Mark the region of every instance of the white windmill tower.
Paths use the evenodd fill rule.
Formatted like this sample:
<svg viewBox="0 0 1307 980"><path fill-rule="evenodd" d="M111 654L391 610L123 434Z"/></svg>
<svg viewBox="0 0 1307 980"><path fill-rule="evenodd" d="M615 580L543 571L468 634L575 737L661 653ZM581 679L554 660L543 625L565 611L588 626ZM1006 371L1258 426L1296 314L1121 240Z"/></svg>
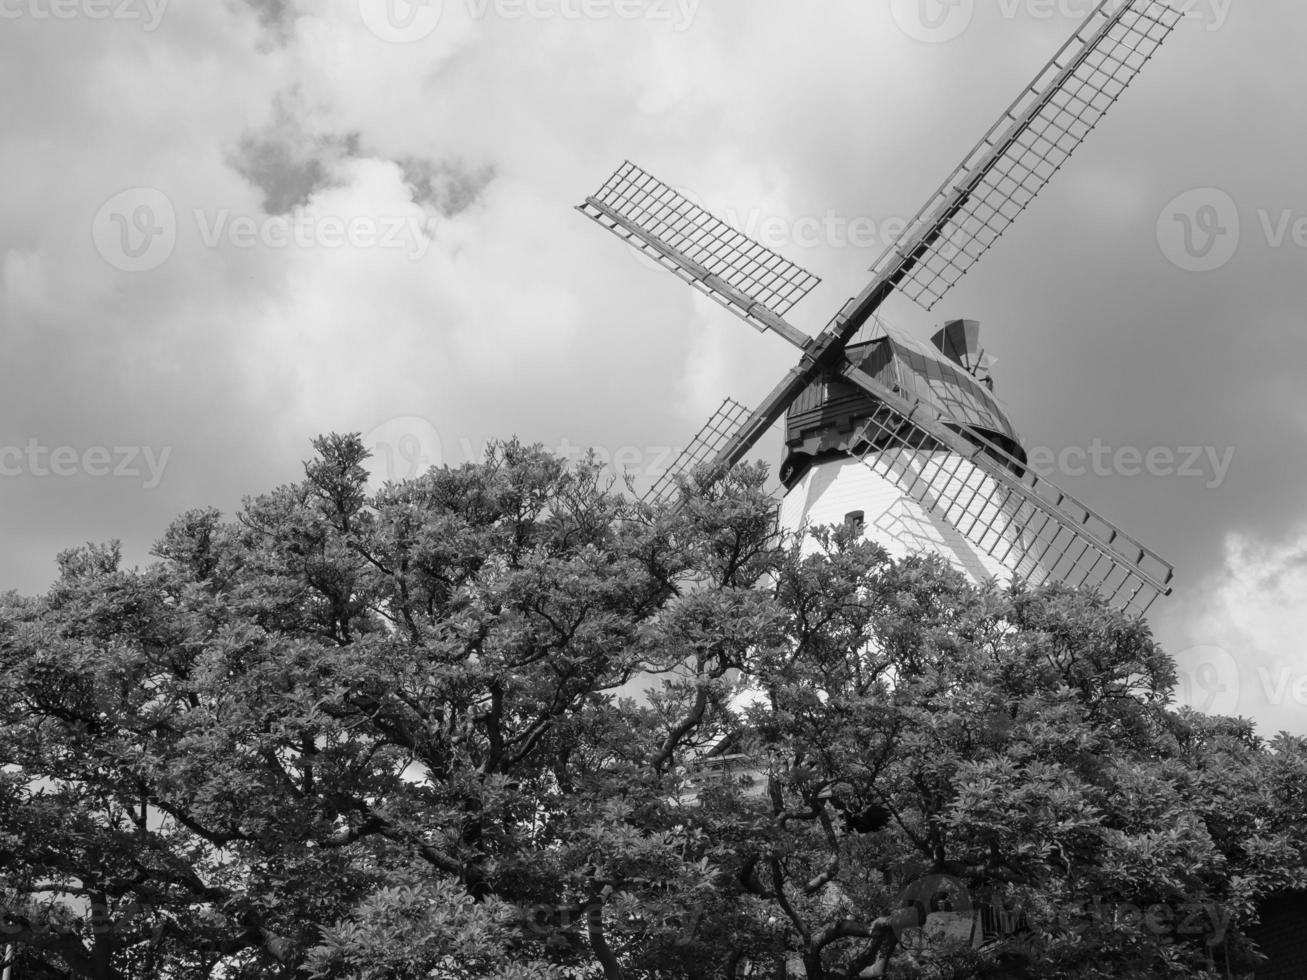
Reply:
<svg viewBox="0 0 1307 980"><path fill-rule="evenodd" d="M676 476L702 464L723 469L737 464L782 415L787 415L782 520L790 527L861 519L867 532L893 551L933 549L975 578L1020 576L1093 588L1118 607L1141 613L1170 589L1172 566L1066 493L1032 473L1009 420L991 392L975 322L954 320L936 335L934 349L885 330L875 314L893 292L902 292L929 310L969 271L1061 167L1183 18L1183 12L1164 0L1104 0L961 163L873 268L874 279L813 338L783 318L821 280L737 231L628 161L578 209L756 327L788 339L803 356L753 413L728 398L652 492L659 499L676 491Z"/></svg>

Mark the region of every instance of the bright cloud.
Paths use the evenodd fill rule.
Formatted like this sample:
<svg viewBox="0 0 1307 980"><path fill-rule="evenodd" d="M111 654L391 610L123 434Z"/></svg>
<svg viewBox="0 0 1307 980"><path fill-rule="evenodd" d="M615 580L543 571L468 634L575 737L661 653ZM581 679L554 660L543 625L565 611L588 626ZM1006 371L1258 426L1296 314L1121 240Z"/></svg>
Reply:
<svg viewBox="0 0 1307 980"><path fill-rule="evenodd" d="M177 513L209 504L231 512L244 496L298 477L312 436L329 430L371 432L399 464L477 457L487 440L516 435L554 447L598 446L607 457L665 462L727 394L754 405L795 360L784 341L758 335L668 276L652 273L572 208L626 157L747 224L827 281L793 313L796 325L815 332L861 287L880 247L847 231L890 228L909 216L1075 25L977 4L974 24L949 44L927 44L902 31L887 6L850 0L720 0L223 0L217 3L139 2L120 6L159 18L91 19L102 4L59 4L72 17L38 18L48 3L15 3L0 24L0 172L0 451L32 444L168 461L158 480L115 479L88 465L75 475L0 478L0 588L43 589L60 548L119 536L135 562ZM1178 609L1215 559L1219 535L1255 513L1266 536L1296 514L1307 462L1282 447L1301 435L1300 369L1307 347L1297 313L1307 302L1300 252L1249 241L1222 273L1193 278L1168 263L1153 238L1160 208L1184 189L1219 185L1250 213L1300 206L1302 127L1284 127L1307 80L1297 49L1307 10L1294 0L1268 0L1233 14L1222 30L1186 29L977 273L931 315L897 303L889 316L922 337L943 317L977 316L1000 363L999 388L1033 445L1238 446L1235 464L1219 492L1185 481L1105 480L1068 487L1180 565ZM1247 649L1210 631L1187 642ZM774 432L762 452L777 462Z"/></svg>
<svg viewBox="0 0 1307 980"><path fill-rule="evenodd" d="M1307 533L1307 528L1281 541L1269 542L1234 533L1226 539L1224 566L1171 615L1186 645L1173 651L1180 669L1182 700L1208 712L1252 717L1265 735L1284 730L1307 735L1307 563Z"/></svg>

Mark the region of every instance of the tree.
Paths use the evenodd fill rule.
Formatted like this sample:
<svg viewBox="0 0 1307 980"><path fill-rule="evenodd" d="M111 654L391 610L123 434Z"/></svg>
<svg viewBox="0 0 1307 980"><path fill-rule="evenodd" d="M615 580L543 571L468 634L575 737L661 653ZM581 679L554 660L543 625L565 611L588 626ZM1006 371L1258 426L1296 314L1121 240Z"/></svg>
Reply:
<svg viewBox="0 0 1307 980"><path fill-rule="evenodd" d="M96 980L196 976L549 980L741 977L788 966L812 980L873 976L1172 976L1224 975L1253 961L1242 933L1260 896L1303 883L1307 753L1300 739L1263 743L1246 723L1172 711L1173 666L1144 626L1066 589L976 588L931 557L898 561L844 531L820 530L807 550L777 530L761 469L744 467L717 483L688 483L678 507L649 508L616 491L592 460L572 465L516 442L495 447L481 464L437 471L368 494L358 438L320 438L302 481L248 501L232 523L201 510L174 521L145 570L124 570L115 545L61 554L59 579L46 595L0 602L0 885L8 891L0 928L28 961ZM989 928L985 944L947 935L968 921Z"/></svg>

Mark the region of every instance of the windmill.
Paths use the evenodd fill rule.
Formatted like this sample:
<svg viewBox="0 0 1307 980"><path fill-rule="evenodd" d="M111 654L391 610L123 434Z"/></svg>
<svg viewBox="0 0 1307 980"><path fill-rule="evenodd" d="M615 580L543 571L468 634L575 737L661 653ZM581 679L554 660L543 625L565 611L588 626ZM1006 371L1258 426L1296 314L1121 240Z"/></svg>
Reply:
<svg viewBox="0 0 1307 980"><path fill-rule="evenodd" d="M1183 12L1164 0L1103 0L872 267L873 280L813 338L784 318L821 280L736 230L632 163L626 162L579 210L762 332L776 333L801 350L801 359L753 412L728 398L650 493L657 500L676 494L679 475L699 466L718 474L739 462L783 415L787 415L782 524L861 521L866 530L932 547L976 577L1015 575L1096 589L1113 605L1143 614L1160 595L1169 594L1173 568L1149 549L1028 468L1026 456L992 388L975 321L951 321L935 336L933 349L883 327L876 314L892 293L902 292L929 311L976 264L1072 154L1183 18Z"/></svg>

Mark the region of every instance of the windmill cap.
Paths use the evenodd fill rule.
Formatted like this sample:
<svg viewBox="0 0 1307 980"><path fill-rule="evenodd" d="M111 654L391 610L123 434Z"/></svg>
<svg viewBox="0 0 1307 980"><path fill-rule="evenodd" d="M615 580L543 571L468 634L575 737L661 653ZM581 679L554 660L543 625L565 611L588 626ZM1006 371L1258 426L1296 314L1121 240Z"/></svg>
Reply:
<svg viewBox="0 0 1307 980"><path fill-rule="evenodd" d="M975 320L959 319L946 322L943 327L931 338L935 347L951 360L969 371L973 370L978 366L982 353L979 340L980 322Z"/></svg>

